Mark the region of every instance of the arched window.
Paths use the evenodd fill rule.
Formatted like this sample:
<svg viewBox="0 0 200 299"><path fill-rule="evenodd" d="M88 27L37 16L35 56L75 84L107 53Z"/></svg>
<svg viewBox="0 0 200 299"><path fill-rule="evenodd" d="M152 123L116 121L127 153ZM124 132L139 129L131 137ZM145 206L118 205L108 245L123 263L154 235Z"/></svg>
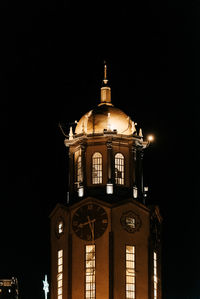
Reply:
<svg viewBox="0 0 200 299"><path fill-rule="evenodd" d="M77 161L77 182L79 183L83 181L82 170L82 160L81 155L79 155Z"/></svg>
<svg viewBox="0 0 200 299"><path fill-rule="evenodd" d="M124 185L124 157L121 153L117 153L115 156L115 183L120 185Z"/></svg>
<svg viewBox="0 0 200 299"><path fill-rule="evenodd" d="M95 184L102 184L102 157L101 153L97 152L93 154L92 159L92 183Z"/></svg>

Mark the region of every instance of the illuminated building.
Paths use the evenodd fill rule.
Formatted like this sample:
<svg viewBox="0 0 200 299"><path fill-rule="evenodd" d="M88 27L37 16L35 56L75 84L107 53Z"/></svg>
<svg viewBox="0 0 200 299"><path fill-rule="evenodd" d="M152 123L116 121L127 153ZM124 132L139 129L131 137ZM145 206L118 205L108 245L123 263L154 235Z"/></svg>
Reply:
<svg viewBox="0 0 200 299"><path fill-rule="evenodd" d="M16 278L11 278L13 279L0 279L0 299L18 299L18 292L19 294L18 287L18 282Z"/></svg>
<svg viewBox="0 0 200 299"><path fill-rule="evenodd" d="M70 127L69 138L65 138L65 145L69 151L69 202L65 205L57 204L50 216L51 220L51 299L162 299L161 280L161 250L160 233L162 219L157 206L147 206L146 201L147 188L143 186L143 173L142 164L144 151L148 146L150 141L144 140L142 130L136 130L136 124L123 111L115 107L111 101L111 89L108 84L107 75L107 68L105 64L104 69L104 78L101 90L101 100L98 106L84 115L76 125L75 132Z"/></svg>

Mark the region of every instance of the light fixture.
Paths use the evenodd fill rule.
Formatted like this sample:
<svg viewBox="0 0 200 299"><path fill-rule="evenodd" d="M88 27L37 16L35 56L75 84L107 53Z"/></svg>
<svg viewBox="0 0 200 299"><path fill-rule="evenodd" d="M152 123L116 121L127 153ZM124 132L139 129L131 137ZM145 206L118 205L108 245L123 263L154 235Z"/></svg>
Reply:
<svg viewBox="0 0 200 299"><path fill-rule="evenodd" d="M111 183L107 183L106 188L106 193L109 194L113 194L113 184Z"/></svg>
<svg viewBox="0 0 200 299"><path fill-rule="evenodd" d="M78 191L78 195L79 197L83 197L84 195L84 187L83 186L79 186Z"/></svg>
<svg viewBox="0 0 200 299"><path fill-rule="evenodd" d="M150 142L154 141L154 136L152 135L148 135L147 138L148 141Z"/></svg>
<svg viewBox="0 0 200 299"><path fill-rule="evenodd" d="M133 198L135 198L135 200L138 196L138 190L136 186L133 186Z"/></svg>
<svg viewBox="0 0 200 299"><path fill-rule="evenodd" d="M144 194L143 192L145 198L146 196L147 198L148 189L147 185L145 188L144 186Z"/></svg>

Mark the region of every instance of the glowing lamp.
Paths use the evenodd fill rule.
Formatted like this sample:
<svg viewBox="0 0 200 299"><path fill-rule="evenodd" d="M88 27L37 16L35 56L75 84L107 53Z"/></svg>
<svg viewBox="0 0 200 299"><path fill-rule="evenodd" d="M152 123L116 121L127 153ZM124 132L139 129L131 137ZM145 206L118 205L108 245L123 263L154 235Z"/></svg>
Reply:
<svg viewBox="0 0 200 299"><path fill-rule="evenodd" d="M135 200L138 196L138 190L136 186L133 186L133 198L135 198Z"/></svg>
<svg viewBox="0 0 200 299"><path fill-rule="evenodd" d="M147 197L148 189L147 185L145 188L144 186L144 197Z"/></svg>
<svg viewBox="0 0 200 299"><path fill-rule="evenodd" d="M84 187L82 186L81 185L78 189L78 195L79 197L83 197L84 195Z"/></svg>
<svg viewBox="0 0 200 299"><path fill-rule="evenodd" d="M150 142L154 141L154 136L152 135L148 135L147 140Z"/></svg>
<svg viewBox="0 0 200 299"><path fill-rule="evenodd" d="M113 184L111 183L107 183L106 188L106 193L109 194L113 194Z"/></svg>

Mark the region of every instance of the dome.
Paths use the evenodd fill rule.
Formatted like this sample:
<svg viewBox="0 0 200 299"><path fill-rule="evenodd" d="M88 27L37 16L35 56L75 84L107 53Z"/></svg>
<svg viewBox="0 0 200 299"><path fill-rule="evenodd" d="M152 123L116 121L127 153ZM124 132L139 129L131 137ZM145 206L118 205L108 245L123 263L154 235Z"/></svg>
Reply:
<svg viewBox="0 0 200 299"><path fill-rule="evenodd" d="M75 130L75 134L80 134L84 133L89 134L102 134L106 130L110 132L114 131L118 134L130 135L136 132L135 125L131 118L127 115L121 110L113 106L111 102L111 89L108 85L107 74L107 67L105 63L104 68L104 75L103 84L101 88L101 101L99 105L94 109L85 114L80 120L77 125Z"/></svg>
<svg viewBox="0 0 200 299"><path fill-rule="evenodd" d="M99 106L85 114L80 120L77 125L75 130L75 134L87 133L88 134L96 134L100 133L102 134L105 130L109 131L113 131L116 130L117 134L121 134L128 135L133 134L134 130L134 124L128 115L126 114L121 110L115 107L111 104L110 105L106 104L100 104Z"/></svg>

